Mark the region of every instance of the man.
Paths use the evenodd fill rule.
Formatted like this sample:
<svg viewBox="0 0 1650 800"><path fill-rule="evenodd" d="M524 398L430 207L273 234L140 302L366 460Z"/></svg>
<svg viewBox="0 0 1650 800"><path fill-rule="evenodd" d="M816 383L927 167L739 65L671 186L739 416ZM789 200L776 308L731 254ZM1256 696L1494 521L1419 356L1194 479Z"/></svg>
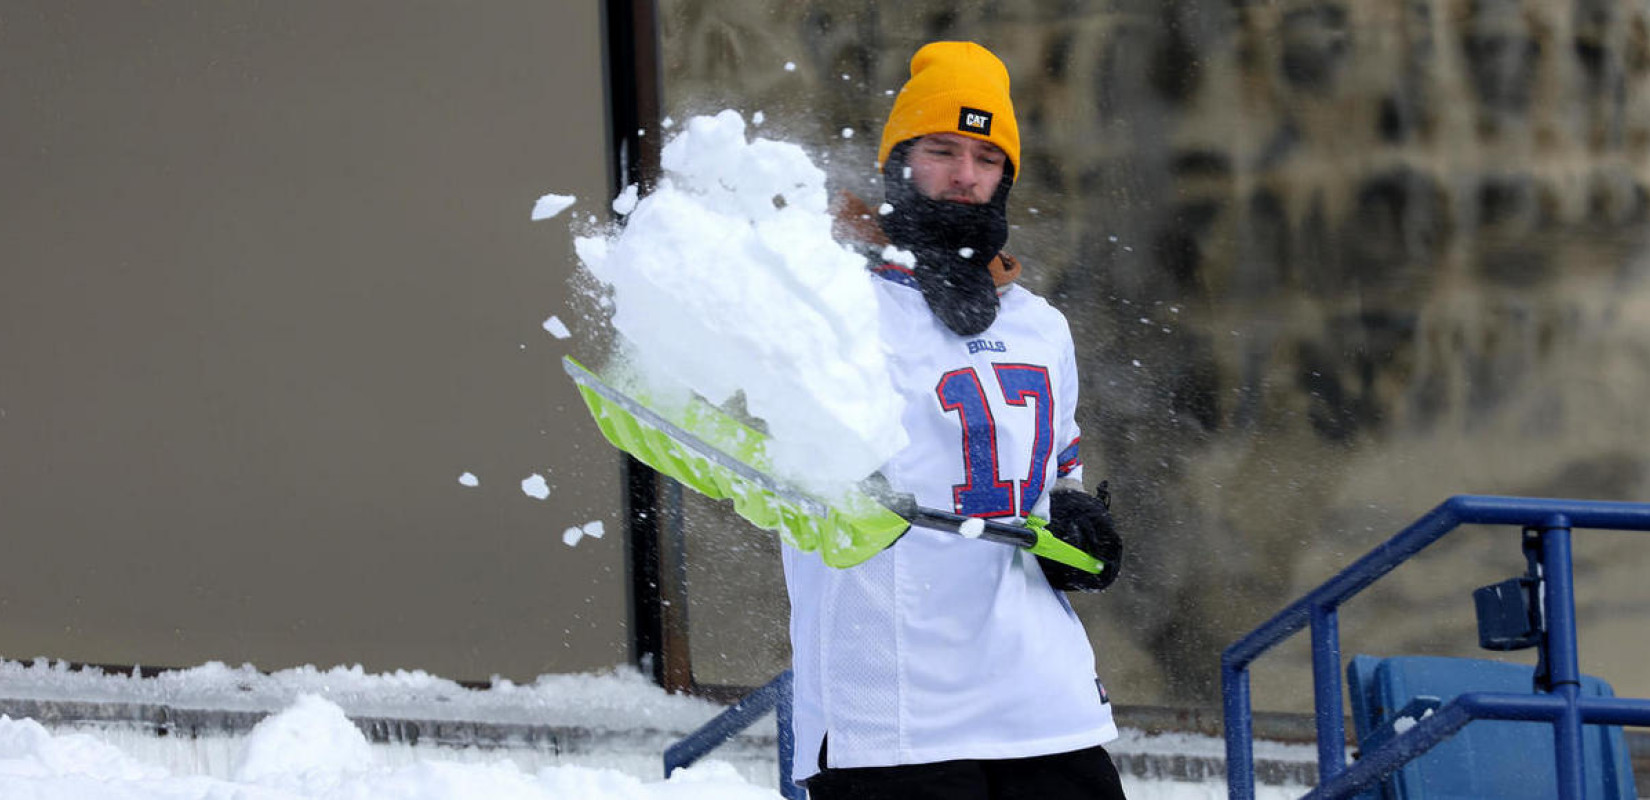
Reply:
<svg viewBox="0 0 1650 800"><path fill-rule="evenodd" d="M879 154L887 204L873 218L893 248L875 270L882 336L895 382L908 402L902 421L911 442L881 470L896 491L913 493L921 505L955 509L960 514L1013 521L1029 515L1042 516L1059 536L1107 562L1100 575L1089 575L1004 545L915 527L887 550L849 570L830 569L814 554L786 548L784 561L791 601L797 755L793 778L806 784L813 800L1122 798L1117 772L1102 745L1118 735L1086 635L1061 590L1100 591L1116 577L1121 548L1104 502L1083 492L1075 411L1078 384L1073 346L1064 316L1014 281L1021 265L1000 252L1008 236L1006 203L1021 156L1006 67L987 50L973 43L937 42L919 49L885 126Z"/></svg>

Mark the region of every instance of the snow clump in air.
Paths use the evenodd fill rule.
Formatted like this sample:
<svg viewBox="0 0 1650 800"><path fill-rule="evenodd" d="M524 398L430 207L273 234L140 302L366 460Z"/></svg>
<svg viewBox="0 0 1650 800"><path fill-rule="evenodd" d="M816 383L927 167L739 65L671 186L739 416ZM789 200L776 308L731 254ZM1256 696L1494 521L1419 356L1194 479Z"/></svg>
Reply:
<svg viewBox="0 0 1650 800"><path fill-rule="evenodd" d="M542 323L543 329L558 339L566 339L571 336L571 332L567 326L559 317L552 315Z"/></svg>
<svg viewBox="0 0 1650 800"><path fill-rule="evenodd" d="M568 546L575 546L584 537L588 537L600 539L605 535L604 522L597 520L586 523L582 526L575 526L567 528L563 534L563 542Z"/></svg>
<svg viewBox="0 0 1650 800"><path fill-rule="evenodd" d="M781 477L826 492L865 478L906 444L899 422L904 403L891 384L878 331L877 302L864 257L832 240L824 173L797 144L747 137L745 119L730 109L713 117L694 117L662 149L663 176L656 189L637 202L622 229L612 236L576 238L576 253L590 273L611 291L612 325L627 342L631 370L657 392L683 386L719 406L742 394L746 410L765 422L772 439L767 453Z"/></svg>
<svg viewBox="0 0 1650 800"><path fill-rule="evenodd" d="M639 188L634 184L629 184L612 203L612 210L619 215L629 215L634 209L639 199Z"/></svg>
<svg viewBox="0 0 1650 800"><path fill-rule="evenodd" d="M576 196L553 194L542 195L536 202L530 218L535 221L552 218L558 215L576 202Z"/></svg>
<svg viewBox="0 0 1650 800"><path fill-rule="evenodd" d="M539 500L546 500L550 493L550 489L545 479L542 475L535 473L522 480L521 485L522 491L529 496Z"/></svg>

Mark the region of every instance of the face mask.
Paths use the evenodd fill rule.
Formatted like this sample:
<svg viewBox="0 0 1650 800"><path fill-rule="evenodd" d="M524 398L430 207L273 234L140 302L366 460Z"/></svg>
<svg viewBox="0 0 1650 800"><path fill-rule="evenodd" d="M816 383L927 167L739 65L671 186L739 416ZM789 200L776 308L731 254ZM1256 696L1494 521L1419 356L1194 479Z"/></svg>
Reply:
<svg viewBox="0 0 1650 800"><path fill-rule="evenodd" d="M915 278L930 309L952 332L969 337L987 329L995 319L999 303L996 285L987 266L1000 251L1008 238L1006 200L1013 178L1007 172L993 197L987 204L978 205L936 200L926 197L907 179L905 157L911 143L896 145L884 167L885 197L894 210L882 218L883 229L895 245L912 252L916 258Z"/></svg>

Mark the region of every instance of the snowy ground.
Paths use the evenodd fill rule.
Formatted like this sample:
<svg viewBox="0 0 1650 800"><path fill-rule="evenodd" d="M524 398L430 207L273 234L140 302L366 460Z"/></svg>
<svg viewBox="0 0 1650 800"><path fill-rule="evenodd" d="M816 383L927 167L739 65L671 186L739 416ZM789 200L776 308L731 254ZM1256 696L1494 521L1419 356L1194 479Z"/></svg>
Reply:
<svg viewBox="0 0 1650 800"><path fill-rule="evenodd" d="M631 670L618 670L606 675L549 675L527 687L505 682L477 691L424 673L365 674L361 669L295 670L269 675L215 664L147 679L70 670L41 663L0 662L0 695L10 700L144 704L271 713L247 735L200 738L162 737L116 728L50 730L35 720L0 717L0 796L12 800L453 800L464 798L496 800L733 800L777 797L771 751L755 766L712 760L663 780L659 745L712 717L721 707L701 700L667 694ZM370 744L349 719L350 715L544 724L607 731L606 745L590 753L554 754ZM1147 737L1129 731L1112 748L1119 752L1160 752L1200 757L1220 753L1220 742L1195 736ZM1226 797L1223 783L1124 780L1132 800L1200 800ZM1306 787L1261 787L1259 797L1274 800L1302 795Z"/></svg>

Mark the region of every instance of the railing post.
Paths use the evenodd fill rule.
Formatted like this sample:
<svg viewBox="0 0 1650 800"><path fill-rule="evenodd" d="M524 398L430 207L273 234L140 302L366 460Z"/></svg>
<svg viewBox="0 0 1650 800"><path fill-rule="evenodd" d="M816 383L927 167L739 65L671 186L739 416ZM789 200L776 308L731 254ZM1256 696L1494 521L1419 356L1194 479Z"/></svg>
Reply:
<svg viewBox="0 0 1650 800"><path fill-rule="evenodd" d="M1566 520L1558 519L1552 526L1541 529L1542 571L1545 589L1543 603L1546 616L1546 634L1543 645L1550 674L1552 692L1566 701L1566 709L1553 723L1557 760L1558 796L1563 800L1582 800L1584 793L1582 726L1578 702L1580 679L1572 567L1571 531Z"/></svg>
<svg viewBox="0 0 1650 800"><path fill-rule="evenodd" d="M784 679L778 687L779 692L775 706L780 794L788 800L805 800L807 791L792 780L795 755L795 741L793 721L794 701L794 671L787 670L783 675Z"/></svg>
<svg viewBox="0 0 1650 800"><path fill-rule="evenodd" d="M794 673L787 669L765 685L751 692L685 737L667 747L663 755L664 774L668 779L675 769L691 765L772 711L776 714L778 728L777 747L780 766L780 793L789 798L801 798L801 789L791 783L789 763L794 756L794 741L792 731Z"/></svg>
<svg viewBox="0 0 1650 800"><path fill-rule="evenodd" d="M1222 669L1222 686L1229 800L1254 800L1254 786L1252 732L1252 717L1250 713L1250 682L1246 664L1238 664L1223 658Z"/></svg>
<svg viewBox="0 0 1650 800"><path fill-rule="evenodd" d="M1345 735L1340 666L1341 656L1338 627L1338 612L1333 606L1318 603L1312 607L1311 620L1312 652L1320 784L1326 784L1345 769Z"/></svg>

